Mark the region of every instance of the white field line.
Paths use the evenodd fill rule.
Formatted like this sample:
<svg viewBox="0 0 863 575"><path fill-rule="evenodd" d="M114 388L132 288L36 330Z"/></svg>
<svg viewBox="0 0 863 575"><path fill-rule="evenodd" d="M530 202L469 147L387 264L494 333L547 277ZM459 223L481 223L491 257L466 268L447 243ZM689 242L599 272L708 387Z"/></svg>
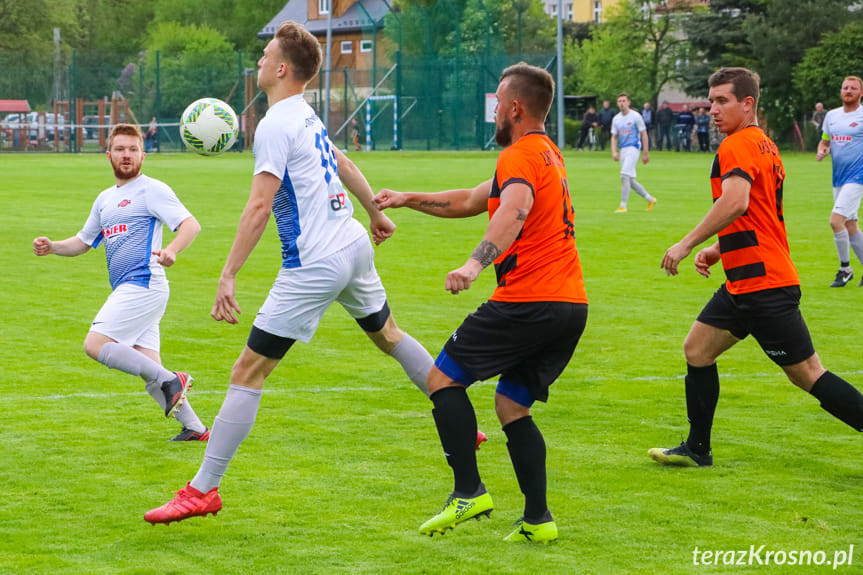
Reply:
<svg viewBox="0 0 863 575"><path fill-rule="evenodd" d="M84 398L104 399L109 398L136 397L146 392L142 389L138 391L98 393L87 393L83 392L66 394L34 395L25 396L13 395L0 396L0 402L13 402L51 401ZM305 387L292 387L288 386L280 389L265 389L263 393L308 393L312 394L325 393L333 393L337 394L363 392L376 393L381 391L381 387L357 386ZM629 381L657 381L680 380L685 379L683 374L672 376L646 376L625 378ZM194 390L190 391L190 397L205 395L224 395L227 389L221 388L210 390ZM622 379L601 376L581 378L573 383L594 383ZM781 377L781 372L777 371L752 374L745 377L752 379L772 378ZM863 369L853 371L833 372L840 376L851 376L863 374ZM477 382L474 386L496 385L496 381L491 380L483 382ZM732 372L719 375L721 377L740 377ZM414 390L413 386L405 381L404 390ZM863 388L863 384L854 387Z"/></svg>

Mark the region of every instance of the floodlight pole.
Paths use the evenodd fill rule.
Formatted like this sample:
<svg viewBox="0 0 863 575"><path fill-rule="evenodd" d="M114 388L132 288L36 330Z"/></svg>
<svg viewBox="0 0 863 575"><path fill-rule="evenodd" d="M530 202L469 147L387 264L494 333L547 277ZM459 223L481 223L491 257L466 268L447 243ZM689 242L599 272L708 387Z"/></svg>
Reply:
<svg viewBox="0 0 863 575"><path fill-rule="evenodd" d="M331 81L331 76L330 72L331 64L332 42L332 22L333 0L328 0L327 25L326 42L327 50L325 62L325 88L324 99L323 122L324 126L328 131L329 123L330 95Z"/></svg>
<svg viewBox="0 0 863 575"><path fill-rule="evenodd" d="M563 95L563 35L562 30L563 4L563 0L557 0L557 76L556 80L557 118L557 148L562 151L565 145Z"/></svg>

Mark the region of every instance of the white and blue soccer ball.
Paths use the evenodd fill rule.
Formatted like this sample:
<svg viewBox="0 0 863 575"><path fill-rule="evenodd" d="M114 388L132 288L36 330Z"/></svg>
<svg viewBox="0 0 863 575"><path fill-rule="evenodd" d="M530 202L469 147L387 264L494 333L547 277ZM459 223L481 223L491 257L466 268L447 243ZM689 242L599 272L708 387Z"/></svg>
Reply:
<svg viewBox="0 0 863 575"><path fill-rule="evenodd" d="M230 149L237 140L239 132L239 118L230 105L216 98L202 98L190 104L183 113L180 120L180 136L187 148L201 155L217 155Z"/></svg>

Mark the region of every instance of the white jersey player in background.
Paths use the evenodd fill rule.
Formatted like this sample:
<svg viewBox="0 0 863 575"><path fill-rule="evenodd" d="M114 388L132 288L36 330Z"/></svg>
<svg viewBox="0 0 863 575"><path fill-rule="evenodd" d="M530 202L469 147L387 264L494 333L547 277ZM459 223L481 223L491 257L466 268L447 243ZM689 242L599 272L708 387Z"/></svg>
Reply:
<svg viewBox="0 0 863 575"><path fill-rule="evenodd" d="M647 201L647 209L651 210L656 203L656 198L650 195L636 179L636 168L640 149L642 153L643 164L647 164L649 160L648 137L645 124L640 114L636 111L631 109L629 96L623 92L617 99L619 111L612 120L611 137L611 150L614 161L620 161L621 165L620 175L622 184L620 205L614 213L626 213L631 188Z"/></svg>
<svg viewBox="0 0 863 575"><path fill-rule="evenodd" d="M863 234L858 227L858 212L863 194L863 107L860 102L863 95L863 79L851 75L844 79L840 91L842 107L831 110L826 114L823 124L823 134L816 153L816 160L820 161L828 154L832 154L832 180L834 204L830 218L830 223L840 262L840 267L830 287L842 287L854 277L850 262L851 248L863 265ZM863 279L859 285L863 287Z"/></svg>
<svg viewBox="0 0 863 575"><path fill-rule="evenodd" d="M85 339L84 349L88 356L107 366L143 378L147 391L164 410L166 417L173 415L184 427L173 441L206 441L209 433L184 397L192 380L188 374L169 371L161 365L159 325L169 298L169 285L164 268L174 265L178 254L190 245L201 229L199 223L183 205L169 186L140 172L144 157L142 135L135 125L119 124L113 129L109 138L107 156L113 168L116 184L100 193L82 230L76 235L61 241L53 241L44 236L33 239L33 251L38 257L50 254L70 257L80 255L104 243L110 283L113 291L96 316ZM178 233L168 246L162 248L162 224Z"/></svg>
<svg viewBox="0 0 863 575"><path fill-rule="evenodd" d="M358 168L331 143L324 125L303 97L306 85L318 73L322 57L319 41L298 23L288 21L281 25L258 62L258 87L267 95L269 109L256 130L254 146L255 164L250 197L241 217L236 237L220 278L216 299L211 316L235 324L240 308L235 298L235 278L261 237L272 212L282 245L282 266L269 295L256 316L247 343L233 367L229 389L214 424L203 462L196 476L169 502L144 514L149 523L167 523L218 512L223 505L217 488L237 449L253 427L261 398L264 381L295 341L309 342L327 308L336 301L354 318L379 349L396 359L416 386L428 394L426 379L434 360L418 342L397 327L387 305L386 293L374 266L374 250L363 226L352 217L353 208L344 188L348 189L368 213L373 240L378 244L391 236L396 226L374 205L372 189Z"/></svg>

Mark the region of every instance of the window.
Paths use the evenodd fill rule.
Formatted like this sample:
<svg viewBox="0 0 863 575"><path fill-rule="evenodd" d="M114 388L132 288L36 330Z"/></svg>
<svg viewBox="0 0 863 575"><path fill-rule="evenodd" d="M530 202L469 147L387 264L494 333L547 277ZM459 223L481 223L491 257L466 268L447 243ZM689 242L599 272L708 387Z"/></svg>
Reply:
<svg viewBox="0 0 863 575"><path fill-rule="evenodd" d="M342 41L340 45L341 53L342 54L351 54L353 50L353 42L349 40L347 41Z"/></svg>
<svg viewBox="0 0 863 575"><path fill-rule="evenodd" d="M557 14L557 5L555 2L553 5L552 3L550 7L551 9L551 15L554 16Z"/></svg>
<svg viewBox="0 0 863 575"><path fill-rule="evenodd" d="M367 53L372 51L372 41L370 40L361 40L360 43L360 51L363 53Z"/></svg>
<svg viewBox="0 0 863 575"><path fill-rule="evenodd" d="M318 10L321 15L330 13L329 12L329 10L330 0L318 0L319 2L319 8Z"/></svg>
<svg viewBox="0 0 863 575"><path fill-rule="evenodd" d="M565 8L566 20L570 21L573 20L573 3L569 3L564 6L566 7Z"/></svg>
<svg viewBox="0 0 863 575"><path fill-rule="evenodd" d="M601 0L593 1L593 21L597 23L601 23L602 19L602 4Z"/></svg>

